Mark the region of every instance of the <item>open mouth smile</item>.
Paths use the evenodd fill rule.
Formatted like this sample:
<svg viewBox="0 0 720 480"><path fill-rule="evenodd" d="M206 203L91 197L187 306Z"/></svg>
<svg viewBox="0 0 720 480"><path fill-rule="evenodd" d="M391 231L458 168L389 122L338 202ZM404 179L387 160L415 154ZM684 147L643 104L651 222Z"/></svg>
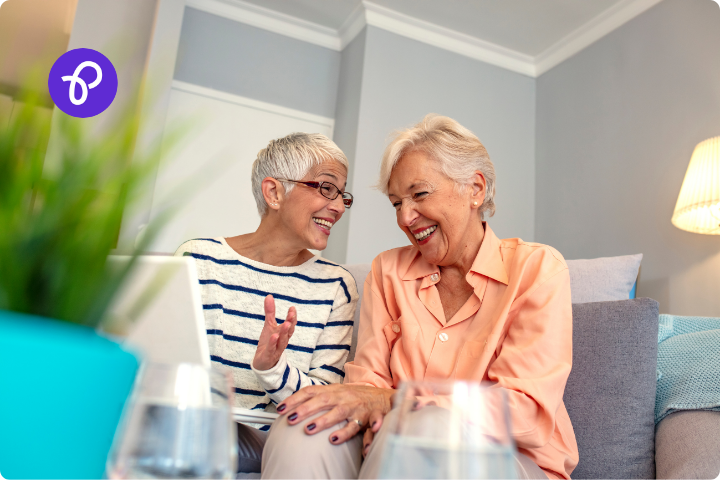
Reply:
<svg viewBox="0 0 720 480"><path fill-rule="evenodd" d="M415 238L418 242L422 242L428 238L432 233L434 233L437 228L437 225L433 225L413 234Z"/></svg>
<svg viewBox="0 0 720 480"><path fill-rule="evenodd" d="M316 217L312 217L312 219L320 228L323 232L329 235L334 222L333 222L329 220Z"/></svg>

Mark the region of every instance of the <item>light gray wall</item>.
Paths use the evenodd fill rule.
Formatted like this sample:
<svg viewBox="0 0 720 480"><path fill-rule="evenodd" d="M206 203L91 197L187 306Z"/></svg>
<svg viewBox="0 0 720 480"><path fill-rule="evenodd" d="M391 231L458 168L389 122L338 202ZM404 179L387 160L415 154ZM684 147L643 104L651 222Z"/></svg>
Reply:
<svg viewBox="0 0 720 480"><path fill-rule="evenodd" d="M331 118L335 115L340 59L339 52L274 33L188 7L184 15L175 74L175 79L290 108Z"/></svg>
<svg viewBox="0 0 720 480"><path fill-rule="evenodd" d="M720 237L688 233L674 227L670 220L693 148L698 142L720 133L720 8L708 0L665 0L537 79L537 127L536 240L557 248L569 259L644 253L637 295L658 299L662 313L720 316Z"/></svg>
<svg viewBox="0 0 720 480"><path fill-rule="evenodd" d="M350 220L347 263L370 262L377 254L385 250L408 244L407 238L397 226L394 211L386 197L370 188L376 181L383 150L392 131L413 125L431 112L452 117L474 132L486 146L497 170L497 214L488 221L500 237L520 237L526 240L534 239L535 185L535 83L533 79L431 46L373 27L367 27L352 188L356 200Z"/></svg>
<svg viewBox="0 0 720 480"><path fill-rule="evenodd" d="M347 182L347 190L352 192L354 165L356 160L357 136L363 75L364 58L366 38L366 34L364 30L342 50L337 103L335 118L334 142L344 151L350 164ZM324 257L337 262L346 263L349 229L353 208L346 211L339 223L334 226L326 248L323 252Z"/></svg>

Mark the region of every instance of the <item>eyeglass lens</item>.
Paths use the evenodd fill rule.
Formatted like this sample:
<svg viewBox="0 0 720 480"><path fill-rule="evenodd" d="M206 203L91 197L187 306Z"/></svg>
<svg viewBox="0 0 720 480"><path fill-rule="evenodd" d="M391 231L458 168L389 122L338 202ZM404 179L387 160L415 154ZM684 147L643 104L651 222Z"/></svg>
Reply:
<svg viewBox="0 0 720 480"><path fill-rule="evenodd" d="M327 198L333 200L340 194L340 190L333 184L328 182L322 182L319 187L320 193ZM353 197L350 193L346 192L342 193L342 197L344 205L348 208L353 205Z"/></svg>

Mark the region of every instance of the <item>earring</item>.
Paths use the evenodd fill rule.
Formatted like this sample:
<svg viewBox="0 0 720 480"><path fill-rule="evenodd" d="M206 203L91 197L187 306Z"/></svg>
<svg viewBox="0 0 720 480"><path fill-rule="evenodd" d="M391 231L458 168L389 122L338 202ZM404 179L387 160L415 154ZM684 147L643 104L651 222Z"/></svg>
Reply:
<svg viewBox="0 0 720 480"><path fill-rule="evenodd" d="M473 203L474 206L478 206L478 202L476 201L474 202Z"/></svg>
<svg viewBox="0 0 720 480"><path fill-rule="evenodd" d="M277 206L277 203L270 203L270 205L275 206Z"/></svg>

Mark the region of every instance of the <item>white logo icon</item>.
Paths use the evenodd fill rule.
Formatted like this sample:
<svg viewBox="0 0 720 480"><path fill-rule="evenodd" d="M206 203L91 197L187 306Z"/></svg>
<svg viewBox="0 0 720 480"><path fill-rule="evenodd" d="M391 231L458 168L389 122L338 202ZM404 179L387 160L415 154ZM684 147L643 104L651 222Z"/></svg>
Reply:
<svg viewBox="0 0 720 480"><path fill-rule="evenodd" d="M102 71L99 65L91 61L85 61L78 66L72 76L65 76L61 77L63 81L70 81L69 97L71 102L75 105L81 105L85 103L88 95L88 89L93 89L102 81ZM88 86L85 81L79 77L80 72L86 67L90 67L94 68L97 74L97 78L91 83ZM80 85L82 92L81 99L75 99L75 87L76 83Z"/></svg>

